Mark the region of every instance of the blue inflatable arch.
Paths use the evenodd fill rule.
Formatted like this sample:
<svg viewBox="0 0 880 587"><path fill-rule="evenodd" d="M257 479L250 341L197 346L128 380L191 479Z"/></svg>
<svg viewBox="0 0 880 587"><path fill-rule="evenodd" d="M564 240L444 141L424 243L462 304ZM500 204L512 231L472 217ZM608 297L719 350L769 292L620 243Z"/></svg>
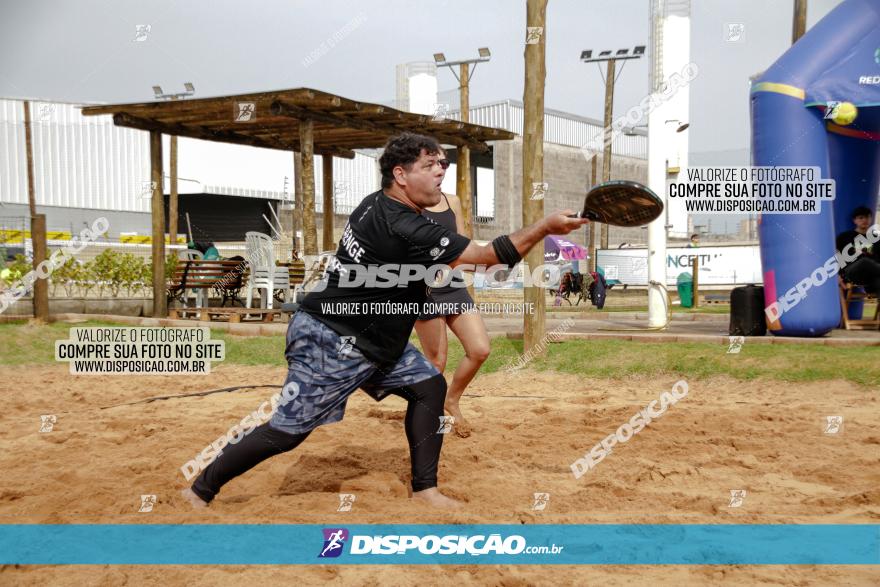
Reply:
<svg viewBox="0 0 880 587"><path fill-rule="evenodd" d="M815 166L821 168L822 176L836 180L836 200L822 204L820 215L766 214L760 220L759 231L766 306L770 305L835 254L835 234L853 228L851 212L860 205L876 211L880 177L880 0L845 0L809 31L756 80L751 91L752 164L758 166ZM829 279L820 286L810 289L807 296L768 326L773 334L791 336L820 336L837 327L841 319L837 280ZM851 102L859 108L856 120L847 126L840 126L823 118L828 102Z"/></svg>

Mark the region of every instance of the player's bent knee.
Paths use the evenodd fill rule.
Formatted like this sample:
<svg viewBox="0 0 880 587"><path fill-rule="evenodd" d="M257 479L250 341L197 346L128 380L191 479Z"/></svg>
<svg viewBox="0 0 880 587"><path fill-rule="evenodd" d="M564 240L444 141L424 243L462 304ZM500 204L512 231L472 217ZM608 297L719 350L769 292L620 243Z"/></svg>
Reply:
<svg viewBox="0 0 880 587"><path fill-rule="evenodd" d="M486 362L491 352L491 348L487 345L478 345L471 348L467 351L467 355L474 360L480 363Z"/></svg>
<svg viewBox="0 0 880 587"><path fill-rule="evenodd" d="M411 385L409 387L415 399L421 401L431 404L439 403L441 406L445 398L447 390L447 384L443 374L438 374L430 378Z"/></svg>

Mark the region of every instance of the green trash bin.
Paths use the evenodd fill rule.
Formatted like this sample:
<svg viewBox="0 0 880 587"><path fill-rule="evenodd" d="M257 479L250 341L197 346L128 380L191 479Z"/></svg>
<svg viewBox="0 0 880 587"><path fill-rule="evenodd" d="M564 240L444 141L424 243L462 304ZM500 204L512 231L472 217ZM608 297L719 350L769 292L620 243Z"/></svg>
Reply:
<svg viewBox="0 0 880 587"><path fill-rule="evenodd" d="M681 272L677 279L677 290L682 307L689 308L693 307L693 276L688 272Z"/></svg>

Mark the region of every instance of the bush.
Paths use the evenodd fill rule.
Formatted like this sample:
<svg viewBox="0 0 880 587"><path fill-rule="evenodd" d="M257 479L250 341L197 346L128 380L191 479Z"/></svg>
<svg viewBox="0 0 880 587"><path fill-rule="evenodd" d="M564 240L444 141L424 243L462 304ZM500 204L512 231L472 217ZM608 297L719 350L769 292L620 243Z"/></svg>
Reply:
<svg viewBox="0 0 880 587"><path fill-rule="evenodd" d="M85 279L83 264L71 256L64 263L56 268L50 276L50 280L52 287L52 294L54 297L58 285L62 286L68 296L72 296L74 289L80 281Z"/></svg>
<svg viewBox="0 0 880 587"><path fill-rule="evenodd" d="M99 296L103 296L105 288L109 289L114 298L117 296L121 283L120 254L111 249L106 249L93 259L92 271L98 288Z"/></svg>
<svg viewBox="0 0 880 587"><path fill-rule="evenodd" d="M126 290L128 296L131 296L133 291L139 289L143 289L145 284L144 279L145 272L143 267L148 266L143 259L130 253L120 255L119 264L118 278L121 284Z"/></svg>
<svg viewBox="0 0 880 587"><path fill-rule="evenodd" d="M90 261L82 261L69 256L64 263L56 267L49 276L52 296L56 295L58 287L62 287L67 296L74 296L79 289L79 294L85 297L97 287L98 295L103 296L106 291L112 296L117 298L122 291L126 296L145 295L152 290L152 265L150 260L131 253L123 253L107 248ZM0 282L8 287L19 281L24 275L33 269L29 260L23 255L17 255L15 260L7 265L0 275ZM169 254L166 260L166 280L172 276L178 262L176 254Z"/></svg>
<svg viewBox="0 0 880 587"><path fill-rule="evenodd" d="M18 254L13 261L6 265L7 271L2 271L2 277L0 277L6 286L8 287L17 282L26 274L33 269L32 263L22 254Z"/></svg>

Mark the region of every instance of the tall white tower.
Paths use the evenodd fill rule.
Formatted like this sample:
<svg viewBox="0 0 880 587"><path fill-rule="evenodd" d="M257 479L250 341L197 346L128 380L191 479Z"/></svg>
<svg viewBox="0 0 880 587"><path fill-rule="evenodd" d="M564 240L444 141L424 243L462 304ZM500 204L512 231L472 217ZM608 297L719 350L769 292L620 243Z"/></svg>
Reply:
<svg viewBox="0 0 880 587"><path fill-rule="evenodd" d="M436 66L434 62L421 61L397 65L397 108L415 113L433 115L436 111L438 87Z"/></svg>
<svg viewBox="0 0 880 587"><path fill-rule="evenodd" d="M687 82L678 86L674 94L668 84L671 76L676 75L684 79L690 62L690 0L651 0L651 49L652 53L651 90L655 98L652 102L657 106L648 115L648 185L664 201L665 213L648 226L649 327L665 326L668 301L666 292L667 236L685 237L688 229L687 216L682 203L667 201L667 179L676 179L678 174L686 173L688 154L687 132L679 132L688 121L689 93Z"/></svg>

